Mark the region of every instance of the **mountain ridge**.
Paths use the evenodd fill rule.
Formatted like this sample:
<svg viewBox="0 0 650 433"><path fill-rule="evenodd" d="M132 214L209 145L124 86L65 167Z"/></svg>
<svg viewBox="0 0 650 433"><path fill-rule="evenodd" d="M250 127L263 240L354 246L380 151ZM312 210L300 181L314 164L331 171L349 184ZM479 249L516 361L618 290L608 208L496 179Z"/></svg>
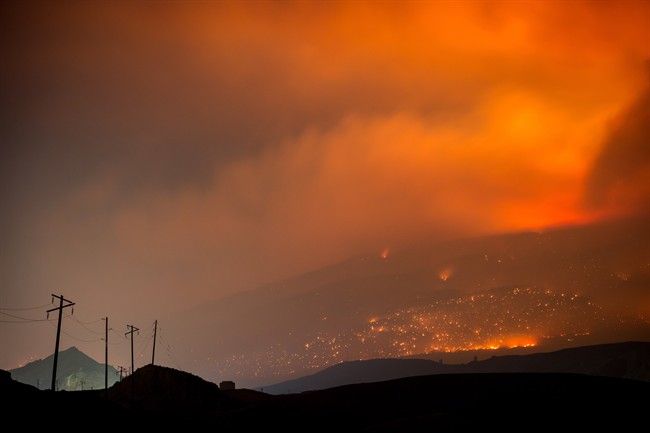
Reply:
<svg viewBox="0 0 650 433"><path fill-rule="evenodd" d="M550 335L542 330L528 337L541 340L537 344L541 349L547 337L567 347L576 346L576 340L593 343L639 339L649 325L627 326L650 307L647 303L650 272L646 259L649 252L650 236L647 230L647 219L613 221L559 228L539 232L529 231L427 243L425 239L418 245L391 248L361 255L248 291L210 302L168 320L171 337L184 342L183 336L198 329L211 339L182 349L194 354L192 360L178 360L202 376L214 379L225 377L253 387L279 380L295 378L309 371L346 360L386 357L381 351L394 346L392 341L378 346L368 353L362 353L358 336L372 320L476 293L514 287L550 292L555 298L578 296L585 307L609 316L609 321L593 320L594 330L589 322L572 333L557 329ZM418 351L424 344L456 350L472 343L465 335L450 335L450 345L425 330L415 337ZM480 329L496 335L499 331L498 321L487 321ZM547 323L559 326L565 322L549 318ZM498 346L511 347L516 345L496 342ZM582 314L570 315L567 309L565 316L580 318ZM635 328L643 332L627 332ZM320 343L322 350L314 351Z"/></svg>
<svg viewBox="0 0 650 433"><path fill-rule="evenodd" d="M257 388L269 394L287 394L318 390L358 383L368 383L422 375L441 374L517 373L572 373L640 380L650 382L650 342L623 342L563 349L552 352L496 356L480 361L474 361L464 364L443 364L437 361L413 358L360 360L344 362L307 376Z"/></svg>
<svg viewBox="0 0 650 433"><path fill-rule="evenodd" d="M105 385L105 364L95 361L76 347L74 346L59 352L57 364L57 379L59 390L74 391L79 391L91 389L103 389ZM40 388L47 389L51 388L54 354L45 358L33 361L21 367L8 371L16 381ZM108 387L118 381L118 372L113 366L108 365Z"/></svg>
<svg viewBox="0 0 650 433"><path fill-rule="evenodd" d="M282 395L271 395L246 389L219 391L214 385L188 373L166 367L150 365L137 370L131 377L135 381L123 381L118 384L123 390L117 393L102 391L60 392L42 391L28 385L21 384L0 371L0 397L5 404L5 422L29 419L31 428L50 427L54 419L64 414L72 418L75 426L97 426L106 431L122 428L155 429L211 430L226 431L278 430L294 432L368 431L379 432L432 430L442 432L454 432L495 426L501 431L518 431L534 422L535 429L556 429L560 426L573 429L610 428L616 431L631 431L647 420L647 403L643 397L650 392L650 382L571 373L470 373L415 376L371 383L353 384L308 392ZM195 405L194 401L202 401L202 405Z"/></svg>

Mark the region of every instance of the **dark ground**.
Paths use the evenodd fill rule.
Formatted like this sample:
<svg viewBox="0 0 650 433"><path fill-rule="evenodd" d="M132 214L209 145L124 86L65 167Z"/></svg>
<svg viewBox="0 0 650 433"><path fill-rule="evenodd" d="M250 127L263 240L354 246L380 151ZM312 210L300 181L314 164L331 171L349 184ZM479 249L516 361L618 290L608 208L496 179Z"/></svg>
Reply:
<svg viewBox="0 0 650 433"><path fill-rule="evenodd" d="M0 379L5 425L18 425L18 430L63 426L66 430L103 431L169 429L221 431L357 431L380 432L409 431L513 431L584 430L642 431L647 424L650 399L650 382L576 374L539 373L447 374L413 377L388 381L344 386L304 393L274 396L246 389L222 391L214 384L187 373L165 367L147 366L108 390L107 398L103 390L67 392L42 391L14 381L4 373Z"/></svg>

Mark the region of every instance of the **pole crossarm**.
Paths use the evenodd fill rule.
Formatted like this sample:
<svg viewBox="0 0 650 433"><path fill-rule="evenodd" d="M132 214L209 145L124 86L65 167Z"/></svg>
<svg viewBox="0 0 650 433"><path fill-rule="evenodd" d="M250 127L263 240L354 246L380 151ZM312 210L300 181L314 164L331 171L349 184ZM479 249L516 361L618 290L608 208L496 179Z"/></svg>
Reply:
<svg viewBox="0 0 650 433"><path fill-rule="evenodd" d="M124 334L126 336L135 332L139 331L140 329L132 325L127 325L128 328L130 328L130 330Z"/></svg>
<svg viewBox="0 0 650 433"><path fill-rule="evenodd" d="M62 296L59 296L52 294L52 298L53 297L61 300L61 304L59 307L55 307L48 310L45 312L47 313L58 310L75 305L75 303L70 301L66 299ZM62 305L63 301L68 303L66 305Z"/></svg>

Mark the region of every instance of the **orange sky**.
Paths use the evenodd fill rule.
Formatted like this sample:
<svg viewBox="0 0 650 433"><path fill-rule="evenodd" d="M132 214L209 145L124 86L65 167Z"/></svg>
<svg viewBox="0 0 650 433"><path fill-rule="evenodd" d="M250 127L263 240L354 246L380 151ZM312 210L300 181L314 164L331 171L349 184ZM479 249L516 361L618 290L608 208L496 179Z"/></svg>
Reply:
<svg viewBox="0 0 650 433"><path fill-rule="evenodd" d="M146 314L166 312L328 264L358 253L406 243L423 235L439 237L541 228L617 215L650 211L650 93L650 2L634 1L232 2L61 2L3 2L2 14L2 143L0 194L6 210L1 217L0 304L37 305L54 290L82 303L99 298L103 306L119 305L126 296ZM88 314L105 315L98 306Z"/></svg>

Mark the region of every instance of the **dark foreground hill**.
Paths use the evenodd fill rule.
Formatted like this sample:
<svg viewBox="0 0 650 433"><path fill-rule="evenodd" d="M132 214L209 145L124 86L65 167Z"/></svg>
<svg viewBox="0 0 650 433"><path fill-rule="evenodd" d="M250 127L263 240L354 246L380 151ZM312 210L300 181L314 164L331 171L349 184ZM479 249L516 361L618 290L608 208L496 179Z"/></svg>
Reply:
<svg viewBox="0 0 650 433"><path fill-rule="evenodd" d="M436 374L469 373L575 373L650 381L650 342L624 342L571 348L545 353L537 353L522 355L494 356L484 360L461 364L442 364L436 361L425 359L379 359L344 362L308 376L264 387L263 391L272 394L285 394L324 389L349 384L374 382L406 377Z"/></svg>
<svg viewBox="0 0 650 433"><path fill-rule="evenodd" d="M63 426L70 430L167 429L226 431L356 431L382 432L405 431L466 431L476 429L515 431L608 428L625 431L647 422L647 408L650 382L575 374L538 373L446 374L412 377L387 381L344 386L306 393L274 396L246 389L221 391L216 386L188 373L163 367L149 366L137 370L130 381L124 381L110 389L107 396L101 391L61 392L44 391L13 381L5 371L0 377L0 396L4 402L3 419L6 425L17 423L29 429Z"/></svg>

